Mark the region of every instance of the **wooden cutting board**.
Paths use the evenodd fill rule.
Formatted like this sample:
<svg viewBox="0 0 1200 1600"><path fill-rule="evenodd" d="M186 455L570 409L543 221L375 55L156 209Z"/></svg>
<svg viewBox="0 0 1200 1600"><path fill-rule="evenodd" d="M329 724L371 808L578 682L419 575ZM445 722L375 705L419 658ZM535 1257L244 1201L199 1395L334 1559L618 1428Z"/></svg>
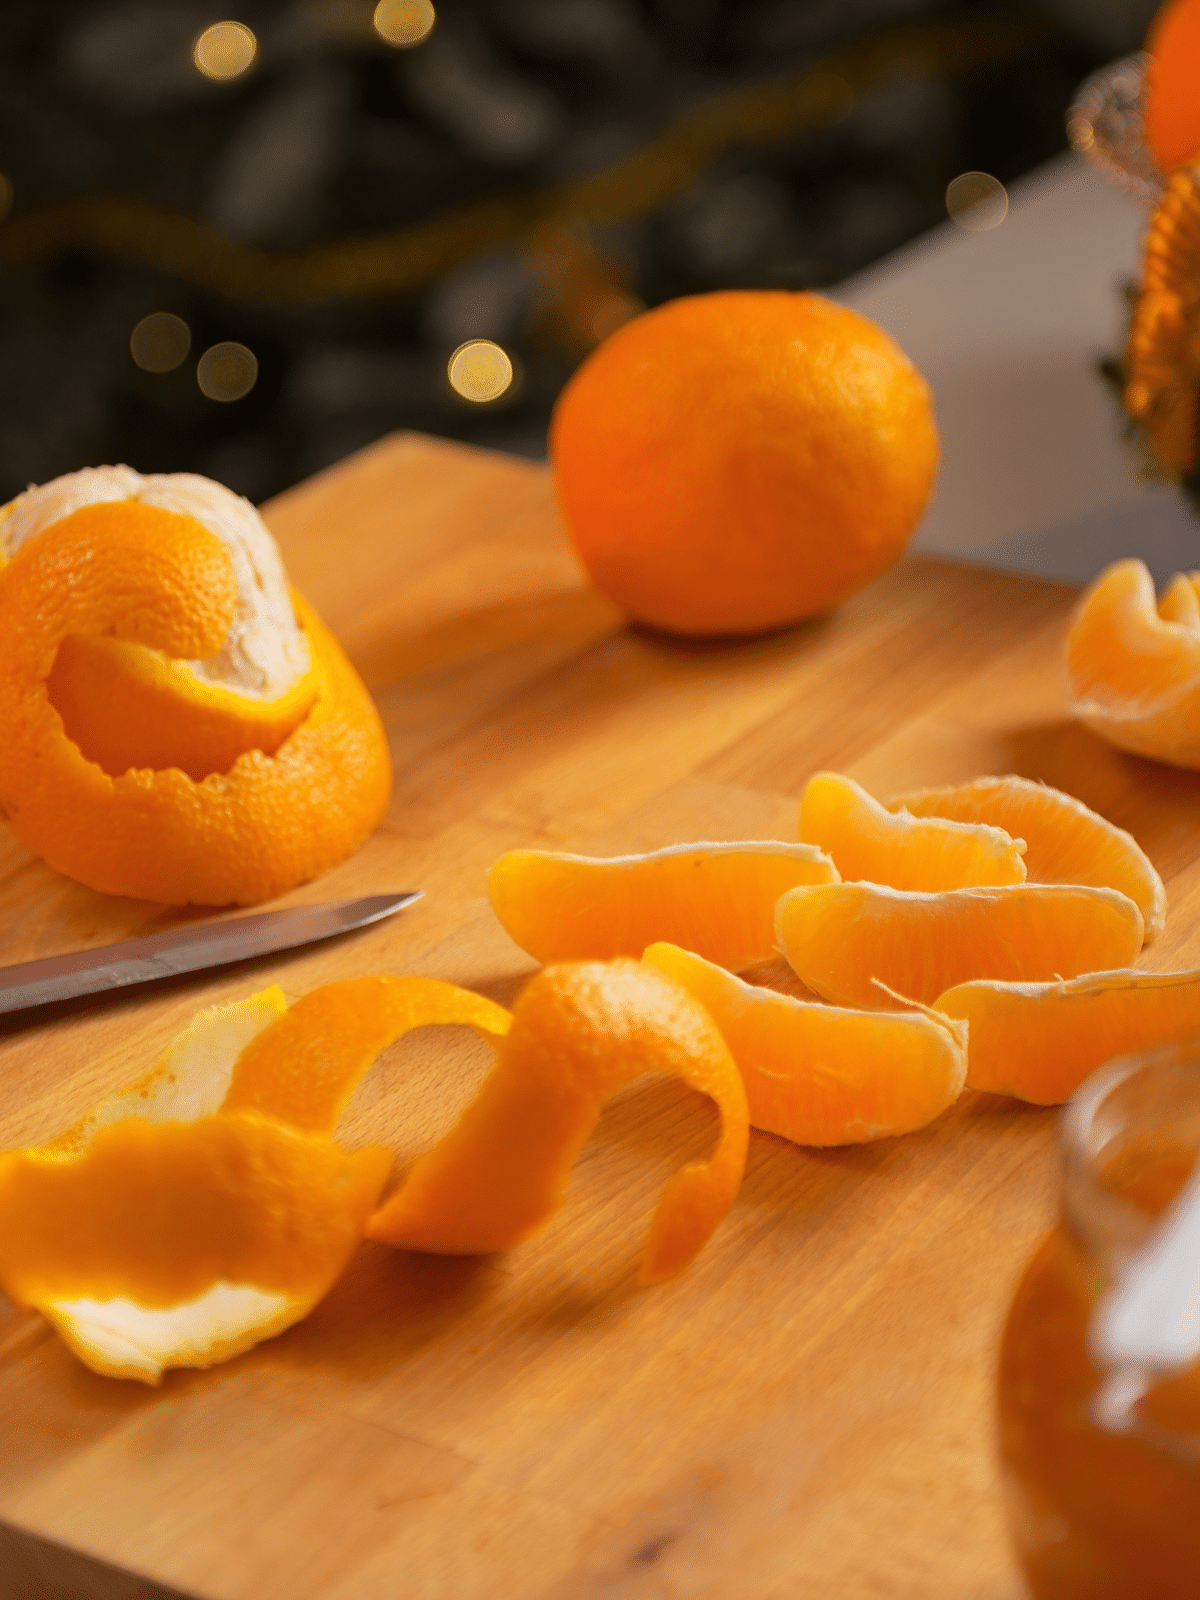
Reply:
<svg viewBox="0 0 1200 1600"><path fill-rule="evenodd" d="M635 1264L654 1195L669 1171L704 1148L715 1124L707 1104L673 1082L635 1084L607 1110L575 1173L567 1205L543 1239L498 1258L445 1260L364 1245L341 1282L307 1322L220 1369L169 1375L159 1389L94 1377L36 1319L0 1302L0 1595L23 1599L184 1595L212 1600L656 1600L811 1596L1017 1599L992 1453L992 1390L998 1331L1019 1270L1054 1213L1054 1113L970 1094L925 1133L858 1148L814 1152L757 1132L734 1210L691 1270L666 1286L638 1289ZM485 868L505 848L528 844L614 853L695 838L795 837L797 795L817 768L845 770L877 793L1011 770L1064 787L1137 835L1167 880L1171 916L1146 966L1200 965L1200 780L1116 754L1068 720L1057 670L1071 589L912 557L828 619L755 642L686 645L633 629L587 587L559 531L546 472L536 466L419 437L398 436L282 496L266 509L292 576L340 636L377 697L396 759L396 792L386 823L357 856L287 899L299 903L412 887L427 891L418 907L333 945L63 1015L0 1037L0 1147L44 1138L149 1064L195 1009L278 980L292 997L349 974L418 971L510 1001L533 965L503 934L485 902ZM351 1143L387 1138L410 1156L453 1118L486 1067L487 1047L455 1029L412 1035L383 1057L356 1095L342 1128ZM5 834L0 839L0 962L131 937L194 915L97 895L56 875Z"/></svg>

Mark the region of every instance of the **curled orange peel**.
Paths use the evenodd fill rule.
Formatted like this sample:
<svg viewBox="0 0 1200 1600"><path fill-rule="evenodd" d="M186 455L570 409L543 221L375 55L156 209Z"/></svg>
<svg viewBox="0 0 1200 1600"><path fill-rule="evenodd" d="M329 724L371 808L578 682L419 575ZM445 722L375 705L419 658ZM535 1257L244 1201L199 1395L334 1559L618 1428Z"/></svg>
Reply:
<svg viewBox="0 0 1200 1600"><path fill-rule="evenodd" d="M651 1284L680 1272L691 1262L732 1205L743 1175L748 1139L746 1096L736 1065L713 1020L679 983L628 958L606 962L562 963L531 978L514 1007L511 1030L499 1043L497 1065L455 1127L415 1164L402 1185L370 1220L367 1235L395 1246L446 1253L477 1253L507 1248L542 1233L561 1203L572 1166L599 1117L601 1106L618 1088L649 1071L669 1072L717 1102L722 1131L710 1159L688 1163L668 1181L655 1208L642 1258L640 1280Z"/></svg>
<svg viewBox="0 0 1200 1600"><path fill-rule="evenodd" d="M222 543L191 517L138 503L101 501L75 511L28 541L0 571L0 811L22 841L58 869L96 889L174 904L253 904L321 874L362 843L379 822L390 795L391 769L386 740L373 702L336 642L301 598L294 596L298 622L309 638L315 696L311 709L271 754L245 749L227 770L197 779L179 767L135 768L113 777L68 738L48 686L61 647L72 638L124 641L181 661L206 658L221 648L238 600L232 565Z"/></svg>
<svg viewBox="0 0 1200 1600"><path fill-rule="evenodd" d="M289 1010L276 987L238 1003L201 1011L147 1076L100 1103L69 1130L43 1146L0 1154L0 1284L15 1302L39 1310L87 1365L104 1374L156 1383L167 1366L207 1366L228 1358L299 1321L328 1291L360 1241L392 1167L391 1152L379 1146L347 1153L329 1135L345 1100L378 1051L409 1028L438 1021L467 1022L490 1034L508 1027L505 1008L451 985L414 977L362 979L318 990Z"/></svg>

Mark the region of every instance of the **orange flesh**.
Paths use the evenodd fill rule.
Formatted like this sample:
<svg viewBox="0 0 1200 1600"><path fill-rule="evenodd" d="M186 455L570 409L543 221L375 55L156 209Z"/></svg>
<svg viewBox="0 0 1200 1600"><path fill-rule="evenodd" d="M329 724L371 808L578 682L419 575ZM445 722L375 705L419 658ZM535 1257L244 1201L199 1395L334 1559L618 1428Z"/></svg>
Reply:
<svg viewBox="0 0 1200 1600"><path fill-rule="evenodd" d="M730 1207L741 1182L748 1136L745 1092L734 1061L710 1016L679 984L634 961L554 966L533 977L515 1004L511 1031L498 1047L498 1064L456 1126L415 1164L404 1183L370 1221L369 1236L402 1248L452 1253L502 1250L543 1232L561 1202L572 1166L610 1094L646 1071L670 1071L717 1103L723 1130L711 1158L684 1166L666 1185L654 1213L642 1261L641 1281L657 1282L688 1266Z"/></svg>
<svg viewBox="0 0 1200 1600"><path fill-rule="evenodd" d="M219 650L237 602L231 564L221 542L189 518L132 503L92 505L77 511L24 546L0 575L0 736L6 755L0 774L0 808L18 837L53 866L95 889L170 903L249 904L269 898L328 869L363 842L384 814L391 786L390 757L375 707L337 644L298 596L298 619L308 636L320 693L312 711L271 757L256 750L241 755L227 773L196 782L180 769L134 770L112 778L67 739L46 687L60 646L69 635L116 636L186 659L201 659Z"/></svg>
<svg viewBox="0 0 1200 1600"><path fill-rule="evenodd" d="M844 881L871 881L900 889L929 892L979 885L1015 884L1025 880L1022 846L1000 828L971 822L915 817L904 812L893 814L847 777L834 773L818 773L808 782L801 800L799 837L829 853Z"/></svg>
<svg viewBox="0 0 1200 1600"><path fill-rule="evenodd" d="M665 943L648 948L644 960L683 984L712 1015L731 1050L745 1085L751 1125L804 1145L827 1146L861 1142L915 1130L929 1123L957 1098L965 1080L964 1040L954 1030L918 1013L852 1011L800 1000L749 984L694 955Z"/></svg>
<svg viewBox="0 0 1200 1600"><path fill-rule="evenodd" d="M1090 1419L1090 1404L1101 1374L1090 1356L1086 1338L1098 1284L1069 1230L1060 1225L1039 1249L1020 1282L1004 1333L999 1372L1000 1447L1014 1539L1033 1595L1039 1600L1188 1600L1200 1592L1200 1465L1132 1436L1105 1432ZM1152 1391L1137 1407L1145 1421L1194 1441L1200 1431L1200 1367ZM1184 1181L1192 1160L1166 1150L1120 1188L1125 1197L1152 1213L1162 1210Z"/></svg>
<svg viewBox="0 0 1200 1600"><path fill-rule="evenodd" d="M1020 981L1041 981L1130 965L1142 942L1142 917L1131 900L1111 890L1073 886L1033 885L955 890L925 896L862 883L797 888L781 898L777 911L779 946L801 980L828 1001L847 1006L880 1007L890 1002L879 984L911 1000L931 1003L946 990L971 978L989 977Z"/></svg>
<svg viewBox="0 0 1200 1600"><path fill-rule="evenodd" d="M1012 775L980 777L966 784L910 792L891 797L889 810L903 808L920 817L939 816L967 822L988 822L1025 841L1024 862L1029 882L1090 885L1115 889L1133 899L1143 915L1147 943L1163 929L1167 898L1162 880L1132 835L1116 826L1075 798L1049 786Z"/></svg>
<svg viewBox="0 0 1200 1600"><path fill-rule="evenodd" d="M838 874L830 859L812 845L746 842L678 846L644 855L604 859L526 850L508 852L495 863L489 875L489 894L499 920L516 943L542 962L640 956L649 944L662 940L692 950L725 967L737 969L774 955L773 909L780 895L797 884L837 882Z"/></svg>
<svg viewBox="0 0 1200 1600"><path fill-rule="evenodd" d="M936 1009L969 1024L968 1083L975 1089L1011 1094L1040 1105L1064 1104L1089 1074L1118 1055L1200 1030L1200 971L1158 974L1126 970L1089 973L1070 982L1010 984L979 980L956 986L937 998Z"/></svg>

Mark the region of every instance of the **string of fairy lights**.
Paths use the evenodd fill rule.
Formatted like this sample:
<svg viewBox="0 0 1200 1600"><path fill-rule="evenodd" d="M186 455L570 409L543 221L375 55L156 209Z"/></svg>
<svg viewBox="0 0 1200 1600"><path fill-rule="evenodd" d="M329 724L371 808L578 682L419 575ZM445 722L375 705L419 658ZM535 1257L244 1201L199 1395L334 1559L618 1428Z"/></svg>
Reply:
<svg viewBox="0 0 1200 1600"><path fill-rule="evenodd" d="M223 236L198 222L135 200L95 199L51 204L9 220L0 230L0 257L29 267L71 248L142 260L235 298L279 303L351 300L387 295L425 285L481 249L585 220L636 218L654 210L698 177L723 151L733 145L839 120L865 91L901 70L967 71L1017 56L1034 44L1044 24L1008 6L962 21L943 19L902 27L839 51L787 78L731 90L686 113L634 154L572 183L484 200L419 226L292 252L269 252ZM452 391L472 405L489 405L520 384L520 364L490 338L462 342L449 357L445 374ZM255 70L260 44L251 26L229 18L207 25L191 43L195 71L215 82L230 82ZM130 333L130 357L147 374L177 370L192 354L192 331L180 316L164 311L144 316ZM223 340L198 354L194 376L204 396L226 404L248 395L258 377L258 361L249 347ZM995 228L1007 215L1008 197L1001 182L985 172L967 172L950 182L945 197L947 215L972 233ZM410 51L428 40L438 21L432 0L379 0L369 17L373 35L386 47ZM605 332L641 308L635 298L610 290L599 315ZM0 172L0 224L9 216L14 200L12 180Z"/></svg>

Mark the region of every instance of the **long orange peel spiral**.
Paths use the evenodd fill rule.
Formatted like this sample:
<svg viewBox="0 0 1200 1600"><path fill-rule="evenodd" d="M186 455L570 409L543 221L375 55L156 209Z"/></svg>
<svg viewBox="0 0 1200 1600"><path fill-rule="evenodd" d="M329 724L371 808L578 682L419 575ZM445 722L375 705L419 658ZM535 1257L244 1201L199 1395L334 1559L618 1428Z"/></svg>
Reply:
<svg viewBox="0 0 1200 1600"><path fill-rule="evenodd" d="M206 658L222 647L238 599L229 556L219 540L191 517L138 503L102 502L84 506L41 532L0 569L0 812L20 839L55 868L95 889L173 904L252 904L276 895L331 868L364 841L380 820L390 795L391 769L386 740L372 700L334 639L299 595L293 597L299 622L309 639L316 693L311 709L272 754L245 749L227 770L197 779L178 767L134 768L115 777L85 755L67 735L48 686L60 648L76 638L125 641L182 661Z"/></svg>
<svg viewBox="0 0 1200 1600"><path fill-rule="evenodd" d="M654 1282L686 1267L728 1210L741 1180L748 1133L745 1095L735 1066L712 1019L680 986L629 961L550 969L532 981L513 1014L488 999L445 982L417 977L371 977L330 984L288 1007L279 988L199 1013L148 1076L96 1105L78 1124L45 1145L0 1154L0 1285L16 1303L41 1311L83 1362L99 1373L157 1383L167 1367L205 1367L230 1358L301 1320L334 1284L364 1234L398 1246L450 1254L505 1249L543 1230L560 1202L571 1167L609 1093L648 1069L673 1071L718 1102L724 1127L712 1158L687 1165L668 1183L656 1209L643 1259L642 1279ZM379 1207L393 1157L381 1146L347 1152L330 1137L350 1095L379 1052L408 1030L431 1023L464 1023L498 1044L499 1061L456 1127L417 1162L396 1192Z"/></svg>

